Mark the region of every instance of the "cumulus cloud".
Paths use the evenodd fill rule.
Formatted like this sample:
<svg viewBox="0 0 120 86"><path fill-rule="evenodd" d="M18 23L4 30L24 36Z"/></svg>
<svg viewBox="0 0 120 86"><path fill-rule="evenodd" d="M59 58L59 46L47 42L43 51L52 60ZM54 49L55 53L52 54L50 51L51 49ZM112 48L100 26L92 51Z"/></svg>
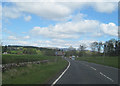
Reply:
<svg viewBox="0 0 120 86"><path fill-rule="evenodd" d="M43 27L34 27L31 31L32 34L35 35L40 35L51 38L59 38L63 39L68 38L76 39L80 37L82 35L86 33L91 33L97 31L96 29L98 26L99 22L95 20L81 20L83 21L75 22L69 22L57 24L55 26Z"/></svg>
<svg viewBox="0 0 120 86"><path fill-rule="evenodd" d="M84 35L95 36L103 36L101 35L105 34L113 36L117 36L118 35L118 31L117 26L113 23L105 24L95 20L81 20L83 21L75 22L69 22L57 24L53 26L45 27L34 27L31 31L32 35L41 36L43 36L48 38L52 38L67 39L75 39L79 38Z"/></svg>
<svg viewBox="0 0 120 86"><path fill-rule="evenodd" d="M41 2L37 3L33 2L28 2L27 4L22 2L20 3L14 3L13 6L3 6L3 13L5 17L12 18L18 18L18 17L23 15L23 13L29 13L37 15L43 18L57 21L63 21L70 18L69 16L77 9L81 10L83 8L89 6L93 7L96 11L104 13L109 13L113 12L116 8L117 7L117 3L104 3L106 2L102 3L104 2L97 3L99 2L95 3L96 2L91 3L83 2L85 3L81 2L70 2L64 3L66 2L61 3L55 2L47 3L49 2Z"/></svg>
<svg viewBox="0 0 120 86"><path fill-rule="evenodd" d="M24 16L24 20L26 21L30 21L32 17L30 16Z"/></svg>
<svg viewBox="0 0 120 86"><path fill-rule="evenodd" d="M47 19L57 20L63 18L63 17L67 17L71 12L71 10L65 6L54 3L49 3L45 2L41 3L27 3L27 6L26 3L24 3L20 2L22 3L14 3L15 5L10 7L8 6L9 7L5 6L3 8L4 12L4 16L8 17L9 18L15 18L19 17L21 13L25 12L27 13L31 13Z"/></svg>
<svg viewBox="0 0 120 86"><path fill-rule="evenodd" d="M71 34L67 34L61 33L58 31L60 30L55 27L57 26L54 27L53 25L53 28L47 27L34 27L31 31L32 35L40 36L40 35L44 37L51 38L59 38L63 39L68 38L77 38L79 37L74 35L73 37ZM62 27L61 30L63 29Z"/></svg>
<svg viewBox="0 0 120 86"><path fill-rule="evenodd" d="M117 27L114 23L111 23L107 24L101 24L100 26L102 31L106 34L114 36L118 36L118 25Z"/></svg>
<svg viewBox="0 0 120 86"><path fill-rule="evenodd" d="M81 3L76 2L78 3L71 2L73 3L68 2L66 3L52 2L50 3L46 2L32 3L28 2L27 4L22 2L20 3L15 3L12 5L7 6L3 6L3 15L8 18L12 18L14 19L19 17L22 16L24 17L25 21L30 21L32 17L30 16L26 16L25 17L26 13L34 14L43 18L57 21L63 21L67 20L72 19L72 21L62 23L58 23L55 25L50 25L47 27L43 27L37 26L33 27L30 31L31 35L29 36L23 36L17 37L19 36L14 36L14 34L9 34L12 36L8 36L8 39L11 40L17 40L16 43L19 44L24 45L43 46L48 46L48 47L52 46L67 47L71 45L75 45L73 46L76 47L83 43L89 43L94 42L89 40L77 41L66 41L62 39L77 39L81 38L85 35L94 36L101 36L105 34L107 35L116 36L118 35L118 31L117 27L118 26L113 23L112 22L107 24L102 23L96 20L84 20L83 17L87 15L80 13L76 15L72 15L73 12L77 9L81 10L83 8L87 6L91 6L93 8L98 12L105 13L109 13L113 12L116 8L116 3ZM32 42L25 41L27 39L31 39L29 38L34 36L46 38L53 39L44 41L41 40L37 41L30 43ZM8 33L10 33L9 31ZM24 41L22 41L23 39ZM13 44L15 44L14 42Z"/></svg>

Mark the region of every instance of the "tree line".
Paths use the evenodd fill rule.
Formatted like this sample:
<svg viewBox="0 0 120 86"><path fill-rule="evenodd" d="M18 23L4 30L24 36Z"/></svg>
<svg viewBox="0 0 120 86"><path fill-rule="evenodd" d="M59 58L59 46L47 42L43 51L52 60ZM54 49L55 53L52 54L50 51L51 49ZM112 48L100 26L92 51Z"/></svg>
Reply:
<svg viewBox="0 0 120 86"><path fill-rule="evenodd" d="M114 39L110 39L112 40L109 40L105 42L95 42L91 43L91 49L93 52L97 52L98 56L100 53L103 53L103 55L108 56L116 56L120 55L120 41Z"/></svg>
<svg viewBox="0 0 120 86"><path fill-rule="evenodd" d="M114 39L110 39L110 40L103 42L99 41L101 42L94 41L96 42L92 42L89 46L90 50L85 49L89 47L85 44L80 44L79 48L76 50L74 50L66 51L66 56L72 56L73 55L81 57L82 56L119 56L120 54L120 41Z"/></svg>

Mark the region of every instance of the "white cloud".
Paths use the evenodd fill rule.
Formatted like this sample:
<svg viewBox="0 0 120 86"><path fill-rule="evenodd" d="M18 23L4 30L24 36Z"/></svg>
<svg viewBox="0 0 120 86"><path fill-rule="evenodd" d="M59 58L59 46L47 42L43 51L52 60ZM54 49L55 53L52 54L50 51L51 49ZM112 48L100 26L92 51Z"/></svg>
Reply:
<svg viewBox="0 0 120 86"><path fill-rule="evenodd" d="M3 13L5 17L12 18L18 18L18 17L23 15L25 13L29 13L37 15L43 18L57 21L63 21L70 18L70 15L77 9L81 10L83 8L89 6L93 7L96 11L104 13L109 13L113 12L116 8L117 7L117 3L107 3L103 2L105 3L101 2L100 3L96 2L98 3L92 2L94 3L90 2L90 3L85 2L87 3L83 2L85 3L81 2L68 2L64 3L66 2L61 3L57 2L50 2L52 3L46 2L41 2L37 3L33 2L27 2L27 4L22 2L20 3L14 3L14 5L12 6L4 6L3 9Z"/></svg>
<svg viewBox="0 0 120 86"><path fill-rule="evenodd" d="M32 17L30 16L24 16L24 20L26 21L30 21Z"/></svg>
<svg viewBox="0 0 120 86"><path fill-rule="evenodd" d="M116 9L118 4L116 3L103 2L105 3L101 2L97 3L99 2L95 3L97 4L93 4L94 9L99 12L104 13L111 13Z"/></svg>
<svg viewBox="0 0 120 86"><path fill-rule="evenodd" d="M31 38L29 37L31 36L25 36L22 38L27 39Z"/></svg>
<svg viewBox="0 0 120 86"><path fill-rule="evenodd" d="M43 27L42 29L41 27L35 27L31 30L32 35L36 35L36 36L43 36L48 38L61 38L61 39L64 38L65 39L65 38L78 38L77 36L74 35L73 37L71 34L64 34L64 33L61 33L59 32L60 29L59 28L57 29L56 26L52 28L49 27L47 28L47 27ZM61 31L63 28L61 28ZM58 31L57 31L58 30Z"/></svg>
<svg viewBox="0 0 120 86"><path fill-rule="evenodd" d="M57 20L60 19L60 20L64 18L65 17L69 17L67 16L71 13L71 9L70 9L65 6L55 3L49 3L45 2L41 3L27 3L27 6L26 3L22 3L22 2L20 3L14 3L15 5L10 7L9 5L8 7L6 6L3 7L4 12L3 10L4 16L5 16L9 18L16 18L20 16L23 12L27 13L31 13L47 19Z"/></svg>
<svg viewBox="0 0 120 86"><path fill-rule="evenodd" d="M19 17L23 14L19 11L21 10L15 6L10 6L12 7L6 6L5 6L2 8L3 12L3 18L4 16L8 18L13 18L14 19Z"/></svg>
<svg viewBox="0 0 120 86"><path fill-rule="evenodd" d="M28 36L17 36L13 35L15 36L11 35L9 37L8 35L8 40L23 40L30 39L30 36L26 35Z"/></svg>
<svg viewBox="0 0 120 86"><path fill-rule="evenodd" d="M38 45L36 46L45 47L56 47L63 48L67 48L71 46L75 47L76 48L80 47L79 46L84 44L89 47L90 43L94 42L95 41L97 40L86 40L74 41L70 40L72 41L68 41L59 39L53 39L51 40L47 40L43 41L39 40L34 42L36 44Z"/></svg>
<svg viewBox="0 0 120 86"><path fill-rule="evenodd" d="M77 48L81 45L86 45L88 48L90 44L91 43L95 41L97 40L82 40L74 41L70 40L72 41L68 40L70 41L58 39L53 39L51 40L41 40L31 41L23 40L25 41L21 40L13 40L8 42L7 45L17 45L30 46L46 47L54 47L63 48L67 48L71 46L74 46L72 47ZM4 44L5 46L5 42L3 42Z"/></svg>
<svg viewBox="0 0 120 86"><path fill-rule="evenodd" d="M48 19L59 21L64 21L69 19L73 19L72 20L71 22L58 23L55 25L51 25L47 27L38 27L40 26L33 27L33 29L29 32L32 33L30 36L19 36L21 37L11 35L11 36L8 37L8 39L13 40L20 40L15 43L20 44L26 45L45 46L52 46L67 47L71 45L75 45L73 46L76 47L80 45L78 44L85 42L85 43L89 43L92 41L83 40L83 42L79 41L66 41L61 39L76 39L80 38L84 35L87 35L92 36L90 35L97 36L101 36L105 34L115 36L119 35L116 33L118 32L117 27L118 26L113 23L104 24L96 20L84 20L83 17L87 15L83 14L80 13L76 15L72 15L73 12L77 9L81 10L83 8L86 6L90 6L94 8L96 11L104 13L109 13L113 12L116 8L115 3L88 3L69 3L71 2L63 3L54 2L50 3L45 2L35 3L24 3L20 2L22 3L14 3L14 6L4 6L3 9L4 16L8 17L9 18L17 18L21 16L25 17L23 18L27 21L29 21L31 20L31 16L25 16L23 15L27 15L23 13L29 13L34 14L43 18ZM33 35L36 35L37 37L50 38L54 40L39 41L32 43L31 43L27 41L19 41L22 40L30 39Z"/></svg>
<svg viewBox="0 0 120 86"><path fill-rule="evenodd" d="M83 20L76 22L72 22L60 23L53 26L43 27L35 27L31 30L31 34L34 35L39 36L37 37L41 36L49 38L57 39L55 38L62 39L76 39L84 36L89 35L89 37L93 36L97 37L107 34L107 35L116 36L118 35L118 29L117 29L118 27L113 23L105 24L95 20Z"/></svg>
<svg viewBox="0 0 120 86"><path fill-rule="evenodd" d="M100 26L102 31L106 34L114 36L118 36L118 25L117 27L114 23L111 23L107 24L101 24Z"/></svg>
<svg viewBox="0 0 120 86"><path fill-rule="evenodd" d="M16 40L18 39L14 36L8 36L8 39L11 40Z"/></svg>
<svg viewBox="0 0 120 86"><path fill-rule="evenodd" d="M31 31L31 33L34 35L38 35L36 36L41 35L45 37L52 38L58 38L62 39L67 38L71 38L73 39L78 38L82 35L89 32L89 33L97 31L96 29L98 26L99 22L95 20L81 20L83 21L75 22L71 22L56 24L55 26L43 27L34 27Z"/></svg>
<svg viewBox="0 0 120 86"><path fill-rule="evenodd" d="M29 42L20 40L16 40L18 41L10 41L9 44L14 45L24 45L22 46L26 45L29 45Z"/></svg>
<svg viewBox="0 0 120 86"><path fill-rule="evenodd" d="M22 45L28 45L28 42L26 41L16 41L15 44Z"/></svg>

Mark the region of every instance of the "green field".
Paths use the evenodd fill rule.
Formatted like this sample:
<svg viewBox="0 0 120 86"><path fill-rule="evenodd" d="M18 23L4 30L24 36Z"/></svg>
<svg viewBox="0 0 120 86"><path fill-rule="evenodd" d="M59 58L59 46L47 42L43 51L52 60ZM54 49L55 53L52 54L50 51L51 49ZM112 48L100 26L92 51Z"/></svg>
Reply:
<svg viewBox="0 0 120 86"><path fill-rule="evenodd" d="M2 55L2 64L13 63L25 62L29 61L33 61L46 60L52 60L56 57L54 56L47 56L38 54L30 55L26 55L28 54L24 55L10 54L5 54L7 55Z"/></svg>
<svg viewBox="0 0 120 86"><path fill-rule="evenodd" d="M97 57L81 57L77 58L77 60L86 61L90 62L104 65L118 68L118 57L117 56L113 57L107 57L109 56L102 57L104 56L99 56Z"/></svg>
<svg viewBox="0 0 120 86"><path fill-rule="evenodd" d="M68 62L60 57L59 56L56 62L51 62L44 64L35 64L27 65L26 67L22 67L11 69L3 73L3 84L45 84L51 79L57 75L55 74L57 74L67 66Z"/></svg>

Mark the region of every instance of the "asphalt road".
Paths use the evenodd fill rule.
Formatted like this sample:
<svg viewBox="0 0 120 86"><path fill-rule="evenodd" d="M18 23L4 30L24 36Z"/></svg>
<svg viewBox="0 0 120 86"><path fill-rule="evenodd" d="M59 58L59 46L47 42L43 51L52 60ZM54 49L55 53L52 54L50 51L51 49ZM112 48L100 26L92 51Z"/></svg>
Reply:
<svg viewBox="0 0 120 86"><path fill-rule="evenodd" d="M116 68L105 66L97 64L87 62L83 61L79 61L68 59L67 59L70 63L70 65L68 69L66 71L62 76L55 84L118 84L118 69Z"/></svg>

